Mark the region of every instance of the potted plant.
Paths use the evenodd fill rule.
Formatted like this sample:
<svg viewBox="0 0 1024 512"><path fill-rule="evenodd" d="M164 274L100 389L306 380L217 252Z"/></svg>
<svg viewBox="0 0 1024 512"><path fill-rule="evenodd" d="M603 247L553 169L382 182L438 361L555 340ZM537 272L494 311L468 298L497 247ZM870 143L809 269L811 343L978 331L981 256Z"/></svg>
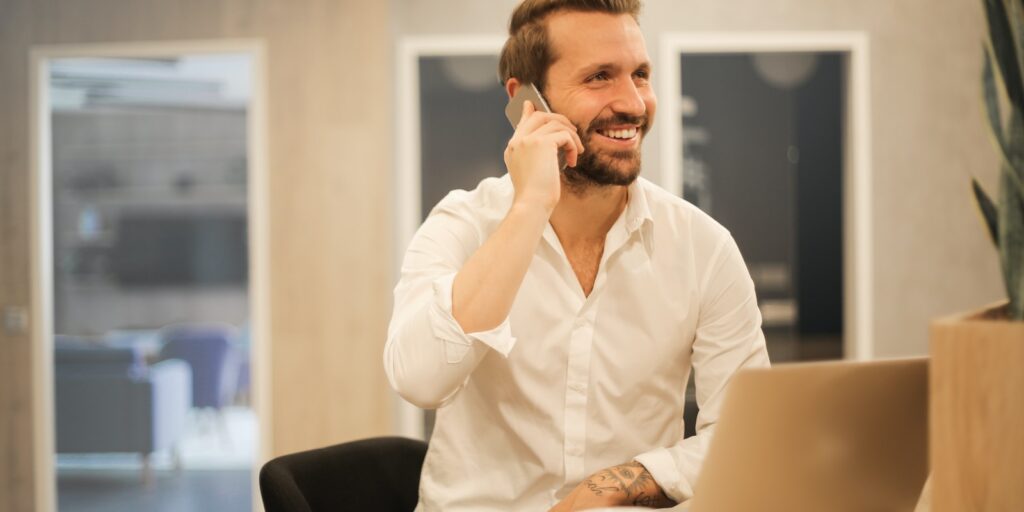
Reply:
<svg viewBox="0 0 1024 512"><path fill-rule="evenodd" d="M982 0L989 30L984 50L982 90L989 129L1001 162L997 194L994 200L974 178L970 184L989 235L997 249L1008 300L979 310L935 321L931 326L930 415L930 453L932 468L932 509L936 511L1024 511L1024 0Z"/></svg>

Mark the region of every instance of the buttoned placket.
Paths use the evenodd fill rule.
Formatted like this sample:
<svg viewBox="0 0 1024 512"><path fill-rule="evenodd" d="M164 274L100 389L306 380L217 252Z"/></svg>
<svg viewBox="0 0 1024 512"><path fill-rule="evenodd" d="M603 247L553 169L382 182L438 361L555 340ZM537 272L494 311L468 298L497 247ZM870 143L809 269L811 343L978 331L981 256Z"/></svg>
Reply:
<svg viewBox="0 0 1024 512"><path fill-rule="evenodd" d="M564 483L557 495L563 497L585 477L586 419L590 381L590 366L596 316L606 277L608 263L616 253L626 245L630 236L639 226L638 219L630 219L627 223L625 211L609 231L593 288L590 295L585 297L562 246L550 225L545 228L544 238L562 257L566 270L562 274L579 293L580 304L570 332L568 351L565 397L563 457L564 465Z"/></svg>

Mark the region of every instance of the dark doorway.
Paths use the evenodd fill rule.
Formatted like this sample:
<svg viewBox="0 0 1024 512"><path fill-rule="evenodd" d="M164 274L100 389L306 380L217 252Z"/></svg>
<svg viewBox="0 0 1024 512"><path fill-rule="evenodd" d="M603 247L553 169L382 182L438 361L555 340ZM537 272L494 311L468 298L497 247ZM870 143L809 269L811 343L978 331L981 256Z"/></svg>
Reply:
<svg viewBox="0 0 1024 512"><path fill-rule="evenodd" d="M844 54L833 52L801 52L797 53L741 53L684 55L680 57L683 104L683 196L718 220L731 231L743 253L756 286L764 320L764 329L773 361L831 359L842 357L843 307L843 197Z"/></svg>

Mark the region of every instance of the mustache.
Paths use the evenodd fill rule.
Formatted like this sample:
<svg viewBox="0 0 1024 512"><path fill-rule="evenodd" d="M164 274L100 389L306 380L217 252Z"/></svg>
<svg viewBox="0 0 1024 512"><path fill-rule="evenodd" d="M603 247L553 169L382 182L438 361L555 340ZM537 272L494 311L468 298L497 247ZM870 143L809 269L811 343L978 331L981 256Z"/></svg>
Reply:
<svg viewBox="0 0 1024 512"><path fill-rule="evenodd" d="M647 133L649 126L649 119L647 115L633 115L621 113L617 113L607 118L596 120L590 124L587 131L592 132L606 128L615 125L628 124L637 125L640 129L642 133Z"/></svg>

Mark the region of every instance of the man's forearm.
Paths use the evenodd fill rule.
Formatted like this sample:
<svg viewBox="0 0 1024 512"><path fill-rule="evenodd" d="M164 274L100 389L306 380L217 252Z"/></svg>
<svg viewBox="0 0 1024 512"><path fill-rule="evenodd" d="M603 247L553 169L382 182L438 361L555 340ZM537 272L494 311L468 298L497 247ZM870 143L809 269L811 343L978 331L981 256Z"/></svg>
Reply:
<svg viewBox="0 0 1024 512"><path fill-rule="evenodd" d="M620 496L619 504L655 508L660 508L674 506L675 502L668 498L645 467L640 462L632 461L625 464L605 469L593 474L581 484L600 497L607 494Z"/></svg>
<svg viewBox="0 0 1024 512"><path fill-rule="evenodd" d="M495 231L466 262L455 277L452 293L452 314L465 333L478 332L495 328L507 317L530 264L537 246L550 216L550 212L538 207L513 204L505 218Z"/></svg>

